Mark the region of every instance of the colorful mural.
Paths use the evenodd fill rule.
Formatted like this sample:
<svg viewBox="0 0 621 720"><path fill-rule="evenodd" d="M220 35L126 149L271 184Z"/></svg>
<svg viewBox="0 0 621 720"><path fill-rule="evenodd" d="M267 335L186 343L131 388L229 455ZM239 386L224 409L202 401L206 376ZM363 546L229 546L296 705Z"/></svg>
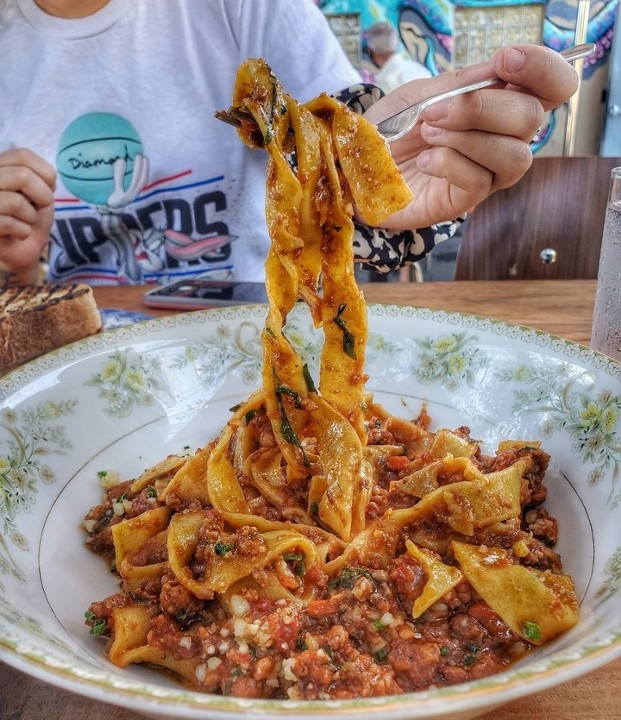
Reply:
<svg viewBox="0 0 621 720"><path fill-rule="evenodd" d="M454 3L447 0L315 0L324 13L359 13L363 30L378 21L389 21L399 28L404 44L412 56L425 64L433 72L440 72L450 64L453 16L454 7L484 7L535 4L541 0L460 0ZM548 0L545 5L545 16L543 30L543 43L556 50L562 50L573 44L577 4L577 0ZM597 43L597 51L585 63L585 77L589 76L590 69L604 61L611 44L615 16L619 0L592 0L587 40Z"/></svg>

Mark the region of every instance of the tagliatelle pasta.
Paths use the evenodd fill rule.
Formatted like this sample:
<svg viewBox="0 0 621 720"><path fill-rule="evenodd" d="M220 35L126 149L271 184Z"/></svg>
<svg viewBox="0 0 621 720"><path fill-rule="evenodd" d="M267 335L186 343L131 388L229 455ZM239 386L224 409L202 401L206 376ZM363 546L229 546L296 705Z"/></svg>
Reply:
<svg viewBox="0 0 621 720"><path fill-rule="evenodd" d="M122 667L141 662L169 671L193 689L245 697L320 699L386 695L457 683L492 674L575 624L579 613L572 579L564 574L554 546L557 524L542 507L548 458L537 442L504 441L493 456L485 455L466 429L431 431L426 411L407 421L390 414L365 391L366 305L353 273L353 207L374 224L405 206L412 198L376 128L325 94L303 106L285 93L263 60L249 60L239 68L230 117L244 142L269 153L266 207L272 245L265 266L269 302L263 334L262 387L237 407L219 436L191 455L170 456L140 477L108 488L104 502L90 510L83 522L89 548L111 559L121 582L119 593L92 604L86 618L92 633L106 638L109 660ZM318 378L313 378L287 338L287 316L300 298L325 336Z"/></svg>

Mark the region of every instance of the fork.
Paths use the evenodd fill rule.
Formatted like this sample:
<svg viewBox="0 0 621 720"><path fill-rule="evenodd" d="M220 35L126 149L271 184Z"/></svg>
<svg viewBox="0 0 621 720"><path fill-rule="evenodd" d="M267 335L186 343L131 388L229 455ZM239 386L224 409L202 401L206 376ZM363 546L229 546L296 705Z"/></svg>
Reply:
<svg viewBox="0 0 621 720"><path fill-rule="evenodd" d="M485 80L452 89L448 91L431 96L404 109L377 124L377 128L380 133L388 142L392 142L404 136L415 126L424 110L437 102L503 82L497 76ZM559 53L569 62L573 62L592 53L596 46L592 43L585 43L567 49Z"/></svg>

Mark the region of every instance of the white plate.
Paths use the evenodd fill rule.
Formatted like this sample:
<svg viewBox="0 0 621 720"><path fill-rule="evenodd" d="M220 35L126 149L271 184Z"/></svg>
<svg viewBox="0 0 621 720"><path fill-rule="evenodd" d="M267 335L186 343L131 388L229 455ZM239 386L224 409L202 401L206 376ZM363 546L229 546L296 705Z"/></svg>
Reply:
<svg viewBox="0 0 621 720"><path fill-rule="evenodd" d="M156 716L215 719L245 716L308 717L363 717L373 712L384 718L470 718L512 699L563 682L621 656L621 535L618 517L621 500L621 365L581 346L534 330L469 315L403 307L374 305L369 307L368 387L387 408L402 417L414 417L426 401L435 428L466 425L491 453L502 438L540 439L552 458L547 506L560 522L559 548L566 569L575 579L582 605L580 622L574 629L504 673L472 683L396 697L340 702L249 701L190 692L152 671L141 668L119 670L106 661L101 640L89 636L82 617L90 602L116 591L117 585L100 560L85 550L79 524L86 511L100 500L99 469L115 470L130 478L169 453L203 445L223 428L233 405L247 397L260 381L261 354L260 337L265 315L264 306L245 306L171 316L132 325L83 340L32 362L0 379L0 659L32 675L69 690ZM314 331L303 308L296 308L288 324L289 336L316 376L321 335Z"/></svg>

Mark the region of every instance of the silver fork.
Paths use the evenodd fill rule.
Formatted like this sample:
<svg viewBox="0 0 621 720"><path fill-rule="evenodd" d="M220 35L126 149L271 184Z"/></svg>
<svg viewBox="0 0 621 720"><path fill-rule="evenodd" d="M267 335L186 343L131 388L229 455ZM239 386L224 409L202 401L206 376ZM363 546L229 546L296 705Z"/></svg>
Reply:
<svg viewBox="0 0 621 720"><path fill-rule="evenodd" d="M388 142L392 142L402 137L410 131L418 121L423 111L432 105L443 100L490 86L502 82L497 76L431 96L410 106L390 117L378 123L377 128L380 133ZM596 46L592 43L585 43L567 49L559 53L569 62L573 62L592 53Z"/></svg>

